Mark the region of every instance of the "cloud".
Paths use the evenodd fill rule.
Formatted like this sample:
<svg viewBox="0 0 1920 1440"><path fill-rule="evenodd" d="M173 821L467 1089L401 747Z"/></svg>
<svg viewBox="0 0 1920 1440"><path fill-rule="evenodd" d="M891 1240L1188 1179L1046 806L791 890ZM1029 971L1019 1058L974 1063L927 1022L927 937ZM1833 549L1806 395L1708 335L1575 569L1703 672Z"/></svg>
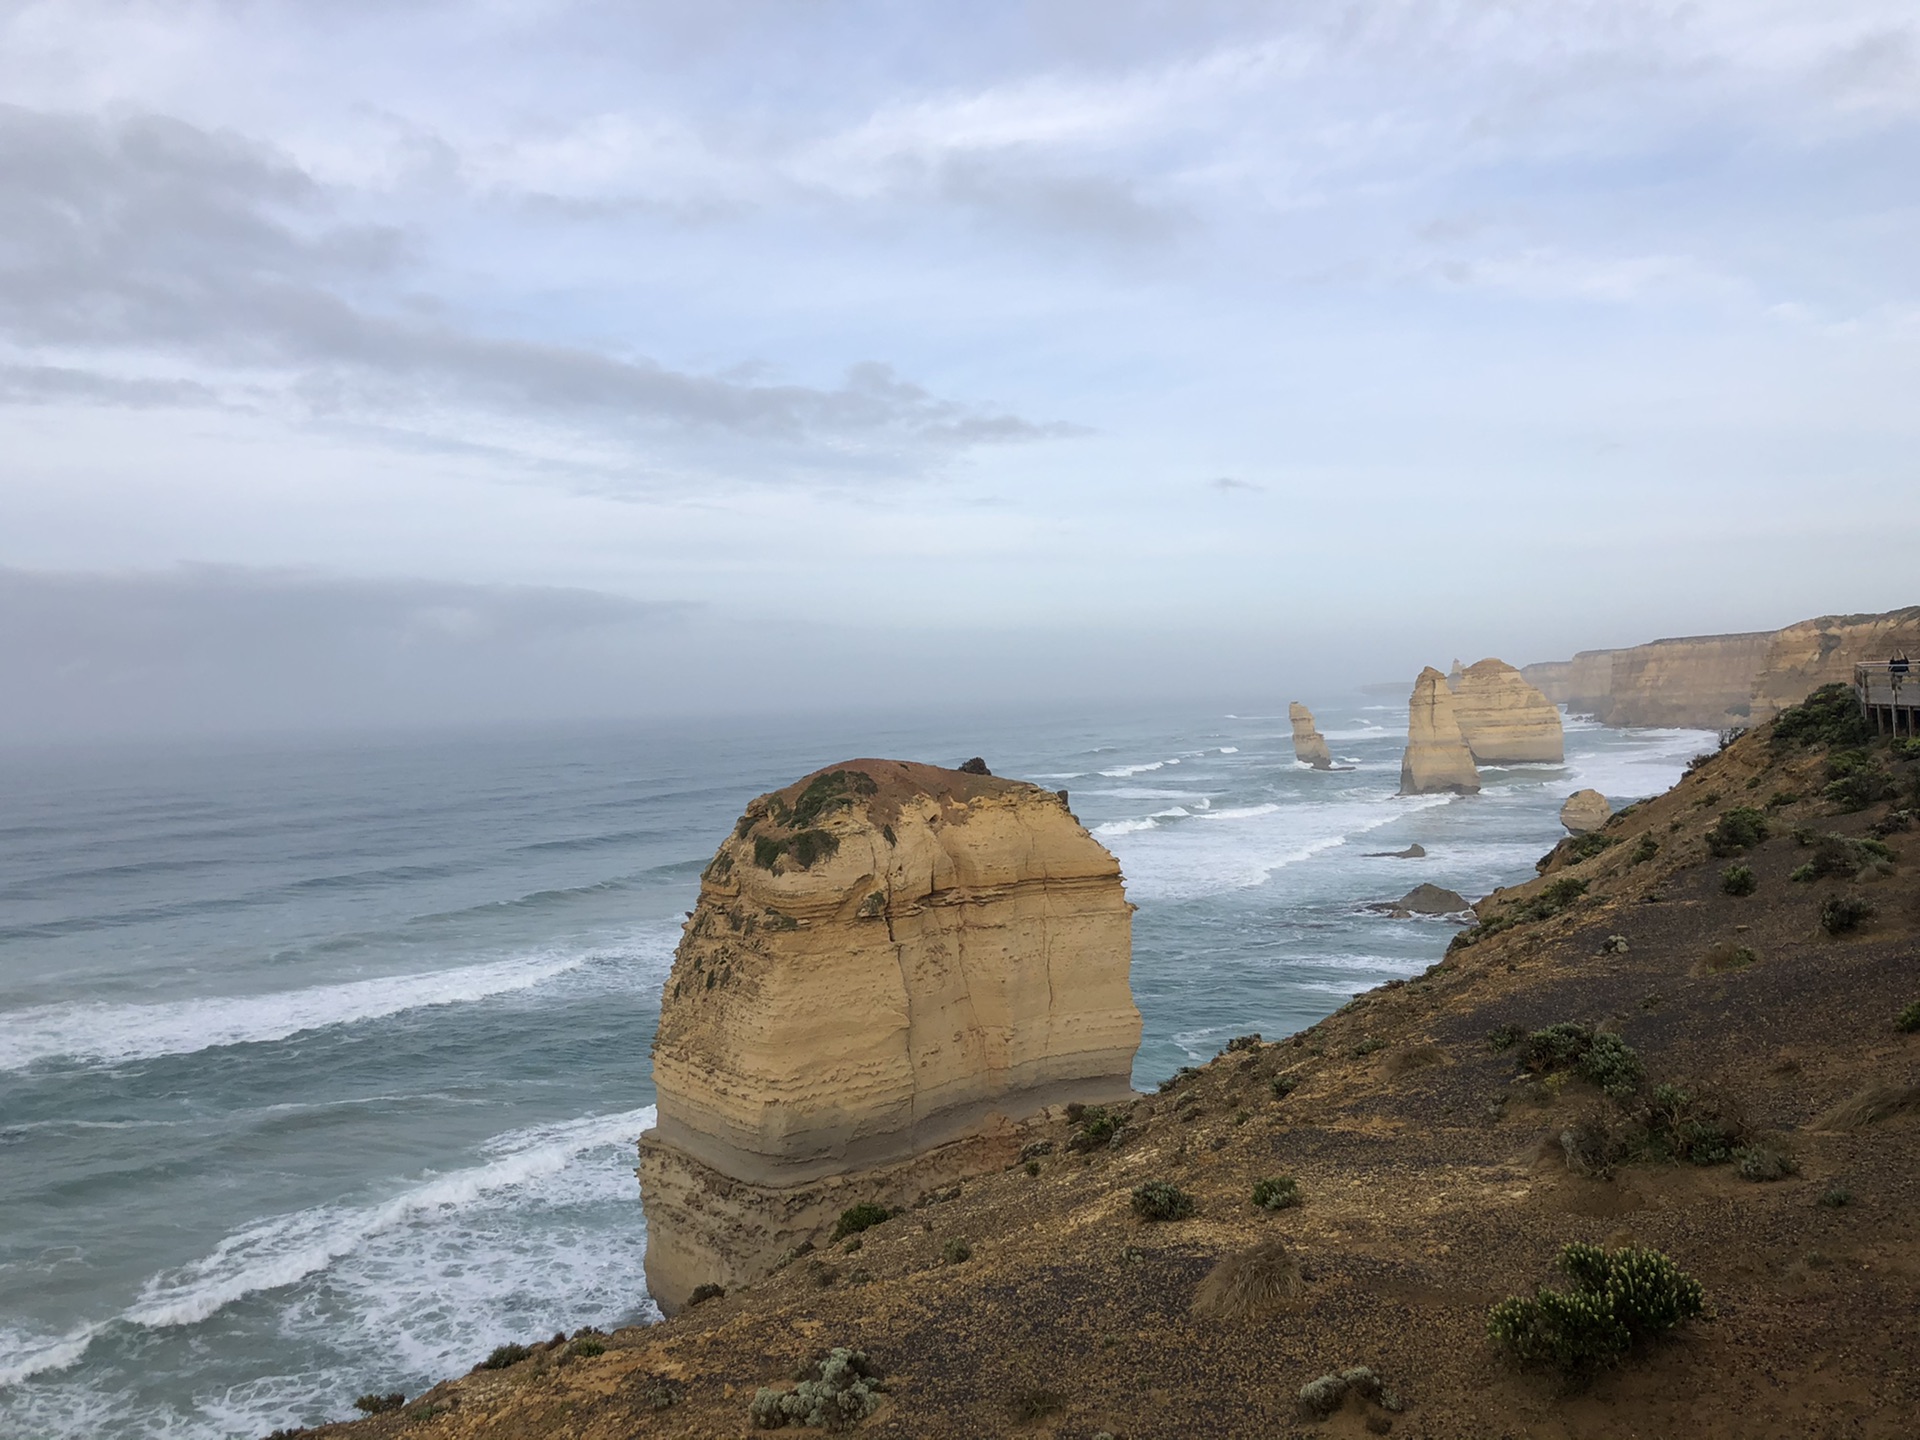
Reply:
<svg viewBox="0 0 1920 1440"><path fill-rule="evenodd" d="M1206 482L1209 488L1224 494L1248 492L1258 493L1265 491L1266 487L1257 483L1231 477L1222 476L1211 479Z"/></svg>
<svg viewBox="0 0 1920 1440"><path fill-rule="evenodd" d="M578 345L484 333L443 317L441 306L375 304L407 270L407 242L394 228L339 223L325 191L283 156L238 136L153 116L111 121L47 114L0 106L0 336L28 355L60 354L66 364L18 366L0 374L0 398L84 400L117 404L206 403L221 387L178 375L183 362L276 395L308 414L345 419L406 416L423 425L467 410L495 423L577 426L640 451L681 442L746 441L774 448L784 465L841 470L884 458L894 473L913 472L972 447L1038 441L1077 433L1074 427L940 398L877 362L856 362L837 385L821 386L682 371L645 358L622 358ZM161 372L132 378L110 373L115 358Z"/></svg>

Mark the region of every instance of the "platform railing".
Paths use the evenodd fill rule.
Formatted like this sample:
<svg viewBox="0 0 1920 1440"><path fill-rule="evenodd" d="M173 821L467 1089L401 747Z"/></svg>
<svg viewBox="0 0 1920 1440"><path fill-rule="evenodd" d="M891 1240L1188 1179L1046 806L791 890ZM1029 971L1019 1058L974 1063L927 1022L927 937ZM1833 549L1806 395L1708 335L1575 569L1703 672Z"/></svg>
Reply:
<svg viewBox="0 0 1920 1440"><path fill-rule="evenodd" d="M1884 731L1911 736L1920 733L1920 671L1901 660L1886 662L1855 663L1853 686L1864 716L1878 733Z"/></svg>

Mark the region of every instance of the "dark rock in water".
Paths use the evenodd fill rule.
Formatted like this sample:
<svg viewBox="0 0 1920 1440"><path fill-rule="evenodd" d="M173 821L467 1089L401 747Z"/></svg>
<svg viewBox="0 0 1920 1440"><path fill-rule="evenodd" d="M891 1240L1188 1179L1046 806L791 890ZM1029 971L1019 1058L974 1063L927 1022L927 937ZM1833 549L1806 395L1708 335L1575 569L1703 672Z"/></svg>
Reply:
<svg viewBox="0 0 1920 1440"><path fill-rule="evenodd" d="M960 772L973 775L987 776L991 774L983 758L975 756L967 760L957 767Z"/></svg>
<svg viewBox="0 0 1920 1440"><path fill-rule="evenodd" d="M1395 918L1408 918L1418 915L1444 915L1457 914L1471 909L1471 903L1464 897L1450 890L1423 882L1396 901L1376 903L1368 908L1386 913Z"/></svg>
<svg viewBox="0 0 1920 1440"><path fill-rule="evenodd" d="M1423 847L1417 843L1413 843L1403 850L1395 852L1366 852L1362 858L1424 858L1426 853Z"/></svg>

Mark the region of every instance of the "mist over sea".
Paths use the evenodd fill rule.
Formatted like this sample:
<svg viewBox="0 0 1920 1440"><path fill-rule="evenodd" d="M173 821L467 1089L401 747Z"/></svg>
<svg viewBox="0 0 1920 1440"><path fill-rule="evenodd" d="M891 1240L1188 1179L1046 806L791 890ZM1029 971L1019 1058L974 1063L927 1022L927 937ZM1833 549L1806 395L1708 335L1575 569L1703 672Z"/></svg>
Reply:
<svg viewBox="0 0 1920 1440"><path fill-rule="evenodd" d="M1589 785L1618 802L1664 790L1712 737L1695 731L1610 731L1570 722L1566 766L1487 770L1479 797L1396 797L1405 701L1357 694L1315 709L1343 772L1315 773L1294 764L1285 713L725 723L303 743L0 751L0 1436L240 1437L347 1416L361 1392L418 1389L465 1369L499 1342L650 1319L633 1140L652 1118L648 1056L661 984L705 862L749 798L835 760L875 754L952 764L981 753L997 773L1069 790L1074 811L1121 859L1137 914L1132 982L1147 1027L1135 1075L1144 1089L1248 1030L1284 1036L1386 979L1414 975L1440 957L1455 927L1442 920L1395 921L1361 908L1428 880L1473 897L1524 878L1557 837L1563 797ZM1363 858L1417 841L1425 860Z"/></svg>

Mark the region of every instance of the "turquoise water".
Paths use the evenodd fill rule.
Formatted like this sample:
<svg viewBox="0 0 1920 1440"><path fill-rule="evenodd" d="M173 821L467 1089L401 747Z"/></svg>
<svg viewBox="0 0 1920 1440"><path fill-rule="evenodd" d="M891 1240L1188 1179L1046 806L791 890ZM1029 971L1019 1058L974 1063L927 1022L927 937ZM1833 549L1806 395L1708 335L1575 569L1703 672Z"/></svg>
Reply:
<svg viewBox="0 0 1920 1440"><path fill-rule="evenodd" d="M632 1141L652 1115L647 1056L660 988L704 862L748 799L833 760L878 754L953 763L978 752L1000 773L1070 790L1076 814L1121 858L1137 913L1133 977L1146 1028L1135 1076L1146 1087L1249 1029L1281 1036L1385 979L1419 972L1445 950L1447 921L1393 921L1362 907L1427 879L1473 896L1523 877L1559 835L1558 804L1583 784L1620 800L1663 790L1711 736L1569 727L1569 764L1487 772L1480 797L1395 797L1405 705L1357 696L1320 709L1320 727L1352 770L1318 774L1293 764L1285 715L993 716L582 729L359 742L0 752L0 1436L228 1437L346 1417L360 1392L423 1389L510 1339L650 1319ZM1422 861L1363 858L1418 841Z"/></svg>

